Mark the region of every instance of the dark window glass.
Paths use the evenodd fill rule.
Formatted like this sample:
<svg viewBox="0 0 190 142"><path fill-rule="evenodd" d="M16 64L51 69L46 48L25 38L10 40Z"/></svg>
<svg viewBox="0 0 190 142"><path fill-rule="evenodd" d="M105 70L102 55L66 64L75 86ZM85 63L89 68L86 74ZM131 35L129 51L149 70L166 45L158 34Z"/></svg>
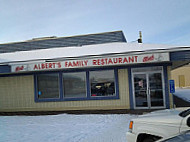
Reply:
<svg viewBox="0 0 190 142"><path fill-rule="evenodd" d="M75 73L63 73L63 83L64 97L69 98L70 98L77 97L75 98L82 97L86 97L86 72L77 72Z"/></svg>
<svg viewBox="0 0 190 142"><path fill-rule="evenodd" d="M164 105L163 102L163 91L161 90L151 90L150 92L151 102L151 106L163 106Z"/></svg>
<svg viewBox="0 0 190 142"><path fill-rule="evenodd" d="M57 74L39 74L41 75L37 75L37 85L38 97L39 99L54 98L59 98L59 75Z"/></svg>
<svg viewBox="0 0 190 142"><path fill-rule="evenodd" d="M162 106L164 105L163 102L163 98L164 100L163 95L162 78L162 74L160 73L150 73L149 76L149 82L150 92L151 102L151 106L155 106L154 107L158 106Z"/></svg>
<svg viewBox="0 0 190 142"><path fill-rule="evenodd" d="M158 89L162 90L162 74L160 73L153 73L149 74L149 81L151 91L153 89Z"/></svg>
<svg viewBox="0 0 190 142"><path fill-rule="evenodd" d="M96 96L114 96L115 94L115 83L114 70L107 70L103 71L91 71L90 74L90 82L91 92L91 96L95 97Z"/></svg>
<svg viewBox="0 0 190 142"><path fill-rule="evenodd" d="M131 70L134 72L142 72L151 71L149 72L155 71L162 70L162 67L158 66L154 66L156 67L148 67L134 68Z"/></svg>
<svg viewBox="0 0 190 142"><path fill-rule="evenodd" d="M146 74L135 74L134 77L134 86L135 96L136 106L139 107L146 107L148 106L147 97L147 85Z"/></svg>

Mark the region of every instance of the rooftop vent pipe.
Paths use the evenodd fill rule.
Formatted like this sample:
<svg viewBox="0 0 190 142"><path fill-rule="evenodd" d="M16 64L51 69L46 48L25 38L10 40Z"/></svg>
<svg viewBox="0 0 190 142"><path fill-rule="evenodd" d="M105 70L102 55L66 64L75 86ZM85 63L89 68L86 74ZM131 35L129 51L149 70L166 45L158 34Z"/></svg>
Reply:
<svg viewBox="0 0 190 142"><path fill-rule="evenodd" d="M142 43L142 33L143 32L139 31L139 36L138 43Z"/></svg>

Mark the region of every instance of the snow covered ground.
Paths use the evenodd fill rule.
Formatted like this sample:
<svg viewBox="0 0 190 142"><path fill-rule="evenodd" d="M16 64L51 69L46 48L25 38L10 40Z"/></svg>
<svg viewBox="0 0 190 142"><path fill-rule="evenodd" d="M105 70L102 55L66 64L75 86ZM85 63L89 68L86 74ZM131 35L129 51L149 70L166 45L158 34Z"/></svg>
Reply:
<svg viewBox="0 0 190 142"><path fill-rule="evenodd" d="M128 124L130 119L137 116L125 114L101 115L78 115L62 114L60 115L34 116L0 116L0 142L126 142L126 138L125 134L128 129Z"/></svg>
<svg viewBox="0 0 190 142"><path fill-rule="evenodd" d="M181 89L176 89L175 93L173 94L176 96L183 99L184 100L190 102L190 88L183 88Z"/></svg>
<svg viewBox="0 0 190 142"><path fill-rule="evenodd" d="M95 114L89 115L79 115L64 114L56 115L32 116L0 116L0 142L126 142L126 133L128 129L128 124L130 119L138 116L126 114L100 115L101 114L93 115ZM175 95L185 100L190 102L190 89L176 89Z"/></svg>

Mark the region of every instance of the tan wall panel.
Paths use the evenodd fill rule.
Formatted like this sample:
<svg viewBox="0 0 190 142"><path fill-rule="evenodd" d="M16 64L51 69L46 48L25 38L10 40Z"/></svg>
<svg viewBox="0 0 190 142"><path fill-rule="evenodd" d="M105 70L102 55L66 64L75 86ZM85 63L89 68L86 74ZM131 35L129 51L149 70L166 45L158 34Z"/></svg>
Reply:
<svg viewBox="0 0 190 142"><path fill-rule="evenodd" d="M25 76L5 77L1 77L0 80L0 111L39 111L66 110L79 110L84 109L82 110L93 109L129 109L130 104L129 103L128 74L127 69L122 69L118 71L119 83L119 85L120 99L112 100L101 100L79 101L75 101L53 102L37 102L37 104L34 100L34 80L33 76Z"/></svg>
<svg viewBox="0 0 190 142"><path fill-rule="evenodd" d="M173 78L175 81L175 85L177 88L181 86L180 85L179 79L181 75L184 75L185 79L185 84L184 82L185 86L186 87L190 87L190 67L188 66L183 66L185 67L181 67L171 71L172 80Z"/></svg>
<svg viewBox="0 0 190 142"><path fill-rule="evenodd" d="M178 76L179 80L179 87L185 87L185 75L180 75Z"/></svg>
<svg viewBox="0 0 190 142"><path fill-rule="evenodd" d="M0 109L16 109L25 106L26 108L30 104L25 102L30 102L31 98L31 96L33 93L33 84L29 83L28 80L31 80L31 77L27 76L22 76L24 77L4 77L0 78ZM34 96L33 99L32 97L33 101L34 101Z"/></svg>
<svg viewBox="0 0 190 142"><path fill-rule="evenodd" d="M130 97L129 92L129 83L128 74L128 70L126 69L121 69L118 71L119 81L119 90L121 98L121 99L123 102L123 104L125 104L127 109L130 109L130 100L129 95Z"/></svg>

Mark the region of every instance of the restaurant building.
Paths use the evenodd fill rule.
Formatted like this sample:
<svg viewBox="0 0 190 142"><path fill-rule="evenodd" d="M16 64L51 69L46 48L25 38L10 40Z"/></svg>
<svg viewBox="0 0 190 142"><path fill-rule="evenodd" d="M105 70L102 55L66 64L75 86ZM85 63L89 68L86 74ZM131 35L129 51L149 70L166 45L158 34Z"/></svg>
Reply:
<svg viewBox="0 0 190 142"><path fill-rule="evenodd" d="M29 41L16 43L0 44L0 112L31 111L56 111L79 110L110 110L121 109L125 110L140 109L152 109L171 108L173 104L172 94L170 93L169 82L171 78L171 70L183 64L189 63L190 47L184 47L154 44L134 43L127 43L126 39L121 31L112 32L60 38L54 37L39 39L34 39Z"/></svg>

